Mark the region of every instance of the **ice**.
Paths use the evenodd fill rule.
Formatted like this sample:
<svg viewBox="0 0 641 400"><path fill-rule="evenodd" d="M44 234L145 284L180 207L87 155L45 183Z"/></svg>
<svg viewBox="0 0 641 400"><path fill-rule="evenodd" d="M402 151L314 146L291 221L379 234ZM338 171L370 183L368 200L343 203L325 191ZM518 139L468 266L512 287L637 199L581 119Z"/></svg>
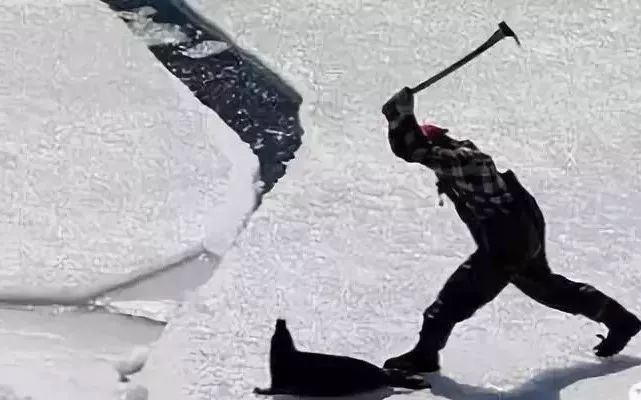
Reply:
<svg viewBox="0 0 641 400"><path fill-rule="evenodd" d="M138 300L134 301L111 301L102 306L106 310L110 312L145 318L154 321L162 323L167 323L178 307L178 302L175 300Z"/></svg>
<svg viewBox="0 0 641 400"><path fill-rule="evenodd" d="M18 303L83 302L96 293L163 268L184 258L210 253L221 254L230 246L255 202L255 187L258 163L250 148L214 113L196 100L186 87L171 75L115 14L100 2L78 0L58 2L3 2L0 29L0 44L7 52L0 62L0 169L2 180L0 192L0 251L3 255L0 273L0 300Z"/></svg>
<svg viewBox="0 0 641 400"><path fill-rule="evenodd" d="M228 43L210 40L208 41L204 41L196 45L185 50L181 51L181 53L189 57L194 58L203 58L215 54L219 53L229 48Z"/></svg>
<svg viewBox="0 0 641 400"><path fill-rule="evenodd" d="M134 12L123 11L116 13L122 18L129 23L129 27L136 36L142 38L148 46L168 44L177 44L188 41L187 35L181 32L180 27L176 25L167 23L154 23L151 18L156 12L155 8L146 6L147 7L141 7Z"/></svg>
<svg viewBox="0 0 641 400"><path fill-rule="evenodd" d="M144 346L137 346L128 354L114 361L114 366L120 377L120 382L125 382L129 381L129 375L132 375L142 370L147 360L149 352L149 348Z"/></svg>
<svg viewBox="0 0 641 400"><path fill-rule="evenodd" d="M0 385L9 385L19 396L30 396L33 400L46 399L57 400L82 399L115 400L120 392L127 392L141 383L136 382L137 374L130 377L131 381L127 386L118 383L119 373L116 367L118 361L127 359L128 352L135 356L137 348L152 347L162 331L164 325L148 320L99 311L90 313L79 310L69 310L62 312L45 307L29 310L4 308L0 314L0 350L4 356L0 359L0 370L2 374Z"/></svg>
<svg viewBox="0 0 641 400"><path fill-rule="evenodd" d="M264 201L208 283L197 290L172 318L140 375L152 399L251 399L253 387L267 384L269 339L276 317L286 317L295 339L302 349L356 356L378 364L414 345L423 309L433 300L445 279L473 248L471 239L449 203L443 208L433 207L436 192L432 173L393 157L386 141L386 125L379 108L395 90L422 82L482 43L504 19L520 37L522 49L508 39L417 97L417 115L449 128L455 137L469 137L482 149L495 156L500 169L512 168L538 199L548 220L548 251L552 268L571 278L589 281L637 313L641 312L638 228L641 224L639 175L641 71L637 66L641 51L641 5L633 2L601 2L579 5L548 0L537 2L452 2L432 1L397 3L365 0L356 2L287 0L255 2L197 0L191 5L229 33L240 46L257 54L272 69L291 81L304 98L301 119L307 137L286 175ZM598 362L589 352L605 329L583 318L566 315L539 305L510 286L475 316L457 326L443 355L443 376L434 380L434 391L390 396L396 398L475 400L623 398L641 375L638 359ZM641 341L637 337L624 352L630 356L641 354Z"/></svg>
<svg viewBox="0 0 641 400"><path fill-rule="evenodd" d="M0 250L3 256L0 272L0 340L2 344L0 364L0 399L96 400L147 399L147 387L136 382L137 374L131 376L132 382L119 384L114 358L139 346L151 347L179 305L178 287L192 290L196 282L173 270L184 267L198 277L209 276L255 206L258 161L249 148L218 116L195 99L186 87L174 78L115 14L101 3L90 0L51 1L4 1L0 7L0 43L7 52L0 62L0 178ZM123 371L129 374L143 364L135 356ZM162 35L164 27L150 27L142 32ZM131 285L147 280L132 297ZM102 297L91 307L72 307L89 303L96 296ZM53 302L66 307L50 307Z"/></svg>

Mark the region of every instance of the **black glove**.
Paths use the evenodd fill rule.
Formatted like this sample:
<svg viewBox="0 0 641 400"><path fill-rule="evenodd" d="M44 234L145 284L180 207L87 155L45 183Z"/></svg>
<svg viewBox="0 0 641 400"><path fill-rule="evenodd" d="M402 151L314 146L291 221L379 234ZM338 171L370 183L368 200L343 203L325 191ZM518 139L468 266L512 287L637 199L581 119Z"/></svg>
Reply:
<svg viewBox="0 0 641 400"><path fill-rule="evenodd" d="M382 112L388 120L393 118L398 114L413 114L414 110L414 97L412 92L410 88L404 87L390 98L382 107Z"/></svg>

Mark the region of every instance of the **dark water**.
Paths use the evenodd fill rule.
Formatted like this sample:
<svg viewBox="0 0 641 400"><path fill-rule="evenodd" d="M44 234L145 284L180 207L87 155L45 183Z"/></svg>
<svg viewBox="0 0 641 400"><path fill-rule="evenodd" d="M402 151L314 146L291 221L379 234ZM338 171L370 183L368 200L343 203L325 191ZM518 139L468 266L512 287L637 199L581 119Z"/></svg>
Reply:
<svg viewBox="0 0 641 400"><path fill-rule="evenodd" d="M237 46L211 23L198 16L178 0L100 0L116 12L135 12L143 6L153 14L146 17L149 24L173 24L186 39L178 43L148 44L149 49L168 70L182 81L203 104L217 113L252 149L259 159L261 179L264 183L262 194L269 192L286 171L286 163L293 158L295 153L300 146L303 133L298 114L302 98L297 92L254 57ZM207 41L225 42L230 45L226 50L203 57L188 56L182 53ZM135 32L134 22L120 13L121 18Z"/></svg>

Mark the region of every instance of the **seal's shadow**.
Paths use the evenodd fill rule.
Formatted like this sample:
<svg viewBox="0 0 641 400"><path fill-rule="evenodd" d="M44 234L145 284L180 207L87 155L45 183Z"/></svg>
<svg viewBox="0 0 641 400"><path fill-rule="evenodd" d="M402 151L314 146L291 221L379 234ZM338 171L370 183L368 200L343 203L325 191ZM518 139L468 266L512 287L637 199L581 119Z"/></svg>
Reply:
<svg viewBox="0 0 641 400"><path fill-rule="evenodd" d="M394 394L401 392L401 390L396 390L389 388L383 388L378 390L377 390L360 394L348 396L332 397L314 397L304 396L282 395L276 395L272 397L275 400L382 400Z"/></svg>
<svg viewBox="0 0 641 400"><path fill-rule="evenodd" d="M549 369L510 391L499 391L482 387L459 383L452 379L440 374L434 374L428 378L433 388L427 390L433 395L452 400L559 400L561 390L581 380L612 374L641 365L641 358L626 356L619 356L602 362L581 363L571 367ZM385 388L353 396L333 397L307 397L287 395L278 395L271 397L276 400L382 400L396 394L411 392L411 390Z"/></svg>

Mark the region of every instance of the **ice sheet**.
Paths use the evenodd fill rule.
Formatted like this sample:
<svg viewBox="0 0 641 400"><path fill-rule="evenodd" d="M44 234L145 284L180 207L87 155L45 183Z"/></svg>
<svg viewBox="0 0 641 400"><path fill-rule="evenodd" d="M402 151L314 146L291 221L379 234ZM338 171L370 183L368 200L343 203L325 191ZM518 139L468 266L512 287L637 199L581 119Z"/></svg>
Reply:
<svg viewBox="0 0 641 400"><path fill-rule="evenodd" d="M11 387L17 395L28 396L34 400L46 399L57 400L85 399L116 400L124 388L119 383L115 365L117 360L124 359L134 346L152 346L162 331L163 325L151 321L102 312L87 313L81 310L60 312L52 308L43 307L33 310L1 310L0 349L3 355L0 361L1 383ZM4 394L0 388L0 399L5 399Z"/></svg>
<svg viewBox="0 0 641 400"><path fill-rule="evenodd" d="M254 204L257 161L248 146L210 110L198 102L187 89L156 60L142 41L136 39L118 17L99 1L56 2L14 1L1 5L0 46L8 51L0 62L0 169L2 180L0 192L0 250L3 254L0 272L0 298L28 302L30 298L73 295L74 291L90 292L104 282L117 282L148 270L161 268L173 256L206 250L221 254L232 242Z"/></svg>

